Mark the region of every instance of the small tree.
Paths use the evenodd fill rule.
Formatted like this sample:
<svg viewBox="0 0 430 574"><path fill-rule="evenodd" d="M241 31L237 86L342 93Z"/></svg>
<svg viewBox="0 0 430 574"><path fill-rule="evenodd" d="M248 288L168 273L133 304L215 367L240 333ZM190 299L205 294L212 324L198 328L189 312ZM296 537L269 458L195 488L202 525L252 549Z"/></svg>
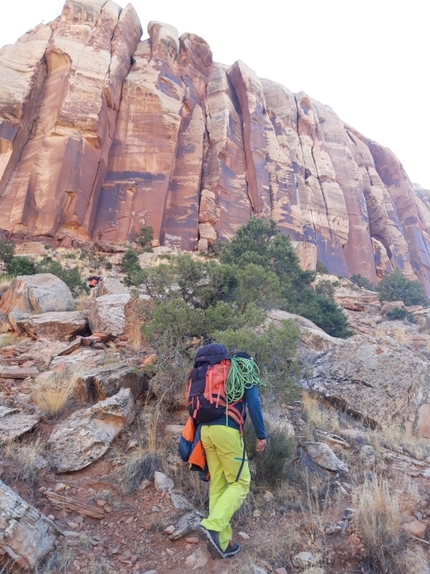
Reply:
<svg viewBox="0 0 430 574"><path fill-rule="evenodd" d="M131 249L128 249L122 259L121 262L122 269L128 273L129 273L133 270L140 268L139 261L137 254Z"/></svg>
<svg viewBox="0 0 430 574"><path fill-rule="evenodd" d="M11 261L14 256L15 246L13 242L0 240L0 260L4 262L7 266Z"/></svg>
<svg viewBox="0 0 430 574"><path fill-rule="evenodd" d="M407 309L403 307L404 308L398 307L394 307L393 309L389 310L386 314L386 318L391 321L392 320L406 320L411 323L416 323L416 320L413 314L408 313Z"/></svg>
<svg viewBox="0 0 430 574"><path fill-rule="evenodd" d="M396 268L391 275L386 275L380 282L377 289L381 301L403 301L406 306L421 305L427 306L429 302L423 292L422 287L419 281L406 279L399 268Z"/></svg>
<svg viewBox="0 0 430 574"><path fill-rule="evenodd" d="M322 274L329 274L329 272L326 266L322 261L318 260L316 264L316 272Z"/></svg>
<svg viewBox="0 0 430 574"><path fill-rule="evenodd" d="M139 233L135 239L136 243L139 243L142 247L146 247L150 244L154 237L154 230L152 226L144 226L140 229Z"/></svg>
<svg viewBox="0 0 430 574"><path fill-rule="evenodd" d="M35 265L31 260L26 257L19 256L17 257L13 257L7 265L6 267L7 273L17 276L18 275L31 275L35 274Z"/></svg>
<svg viewBox="0 0 430 574"><path fill-rule="evenodd" d="M366 278L362 276L359 274L355 274L351 276L350 280L359 287L363 287L364 289L372 291L376 291L377 289L375 284L374 284Z"/></svg>

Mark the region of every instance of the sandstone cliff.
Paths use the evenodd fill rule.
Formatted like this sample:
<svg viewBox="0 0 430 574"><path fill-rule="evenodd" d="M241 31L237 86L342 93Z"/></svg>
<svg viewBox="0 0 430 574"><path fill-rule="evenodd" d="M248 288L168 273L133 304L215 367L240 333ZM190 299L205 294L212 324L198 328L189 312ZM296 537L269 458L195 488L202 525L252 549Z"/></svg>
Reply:
<svg viewBox="0 0 430 574"><path fill-rule="evenodd" d="M312 269L320 259L332 273L347 276L358 273L373 281L398 265L409 279L418 277L430 296L429 205L424 193L415 192L400 162L391 151L370 140L343 122L332 110L302 92L297 94L274 82L259 78L245 63L237 61L230 67L213 62L210 48L202 38L188 32L179 38L175 27L151 21L148 26L149 38L141 41L142 31L136 12L130 4L123 9L110 0L66 0L61 17L47 25L40 25L0 52L0 230L36 237L53 236L59 239L127 241L144 225L151 225L161 243L188 250L203 249L217 238L226 239L252 214L275 218L283 232L290 234L304 266Z"/></svg>

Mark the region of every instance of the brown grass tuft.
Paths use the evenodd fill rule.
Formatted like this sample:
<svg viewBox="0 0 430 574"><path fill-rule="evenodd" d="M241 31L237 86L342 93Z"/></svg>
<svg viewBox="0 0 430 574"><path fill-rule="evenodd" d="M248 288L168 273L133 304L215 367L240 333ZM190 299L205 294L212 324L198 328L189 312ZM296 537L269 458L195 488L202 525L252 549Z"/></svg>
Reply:
<svg viewBox="0 0 430 574"><path fill-rule="evenodd" d="M357 511L356 522L361 539L364 546L369 564L377 572L389 574L400 574L404 572L405 566L402 559L402 551L405 545L405 538L401 525L401 517L398 497L390 491L387 482L380 480L374 480L363 485Z"/></svg>
<svg viewBox="0 0 430 574"><path fill-rule="evenodd" d="M18 342L17 337L11 334L4 334L0 336L0 349L4 347L15 345Z"/></svg>
<svg viewBox="0 0 430 574"><path fill-rule="evenodd" d="M14 275L5 274L1 274L0 277L0 293L4 293L9 287L15 277Z"/></svg>
<svg viewBox="0 0 430 574"><path fill-rule="evenodd" d="M34 403L39 407L44 415L49 419L55 420L64 408L74 388L76 381L75 376L67 369L63 371L51 373L36 377L32 391Z"/></svg>

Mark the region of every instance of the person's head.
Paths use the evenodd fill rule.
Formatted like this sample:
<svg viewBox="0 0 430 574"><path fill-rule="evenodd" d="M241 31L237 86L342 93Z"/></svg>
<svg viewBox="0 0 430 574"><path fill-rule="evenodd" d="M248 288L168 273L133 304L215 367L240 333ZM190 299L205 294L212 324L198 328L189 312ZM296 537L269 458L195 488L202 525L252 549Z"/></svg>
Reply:
<svg viewBox="0 0 430 574"><path fill-rule="evenodd" d="M253 357L246 352L244 351L238 351L234 356L234 358L242 358L252 360L254 360Z"/></svg>

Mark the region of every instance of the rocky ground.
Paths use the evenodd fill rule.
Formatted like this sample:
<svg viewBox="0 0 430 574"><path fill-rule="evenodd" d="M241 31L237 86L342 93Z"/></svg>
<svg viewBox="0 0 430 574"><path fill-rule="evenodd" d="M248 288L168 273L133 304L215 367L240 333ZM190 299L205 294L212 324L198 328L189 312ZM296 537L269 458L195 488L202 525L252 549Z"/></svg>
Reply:
<svg viewBox="0 0 430 574"><path fill-rule="evenodd" d="M346 280L323 276L335 285L337 301L345 308L356 335L345 341L331 338L307 320L296 317L300 330L301 393L295 401L287 405L268 392L263 397L266 422L272 433L281 430L295 439L284 480L276 485L257 478L258 459L250 461L255 478L250 496L233 521L235 536L243 550L231 560L213 560L193 530L200 514L207 512L207 486L178 459L176 447L186 412L162 412L141 367L155 360L152 350L137 340L132 326L133 300L125 288L111 276L79 312L85 320L77 332L72 308L51 310L56 288L54 278L47 283L37 278L19 282L3 297L0 310L16 328L0 337L0 559L14 563L17 571L107 573L265 573L352 574L378 572L430 573L428 530L430 515L430 444L428 384L429 341L427 309L410 308L418 323L388 321L375 293L358 289ZM382 535L364 521L367 499L374 515L383 516L389 532ZM387 545L388 557L376 558L371 538ZM270 311L268 320L276 322L289 316L281 311ZM389 559L390 554L401 556L403 570Z"/></svg>

